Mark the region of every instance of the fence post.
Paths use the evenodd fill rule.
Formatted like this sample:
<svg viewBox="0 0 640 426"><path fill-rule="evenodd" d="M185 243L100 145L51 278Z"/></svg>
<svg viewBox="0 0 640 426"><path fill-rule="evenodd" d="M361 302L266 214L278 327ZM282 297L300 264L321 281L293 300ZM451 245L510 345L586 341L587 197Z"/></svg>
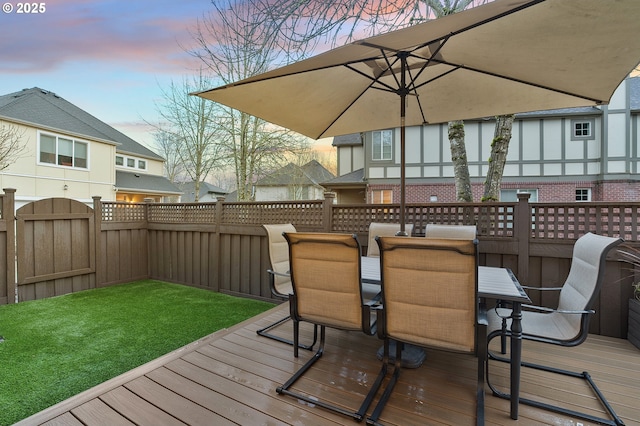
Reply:
<svg viewBox="0 0 640 426"><path fill-rule="evenodd" d="M331 232L333 228L332 220L333 216L332 211L334 203L336 196L336 192L324 192L323 210L323 214L322 223L323 232Z"/></svg>
<svg viewBox="0 0 640 426"><path fill-rule="evenodd" d="M226 197L220 196L216 198L215 213L212 241L212 251L214 254L210 260L211 262L210 268L211 286L211 290L218 292L220 288L220 261L222 252L220 235L223 212L223 204Z"/></svg>
<svg viewBox="0 0 640 426"><path fill-rule="evenodd" d="M5 194L3 198L2 207L2 218L6 224L6 272L7 294L7 304L17 303L16 263L16 237L15 204L15 195L16 189L12 188L3 188Z"/></svg>
<svg viewBox="0 0 640 426"><path fill-rule="evenodd" d="M531 209L529 203L530 193L518 193L518 203L516 207L515 236L518 243L518 280L523 285L529 285L529 247L531 232Z"/></svg>
<svg viewBox="0 0 640 426"><path fill-rule="evenodd" d="M95 287L97 288L106 282L105 276L105 272L103 268L103 257L101 239L102 234L101 230L102 220L102 205L100 196L93 196L94 230L94 242L95 250L94 248L95 258Z"/></svg>

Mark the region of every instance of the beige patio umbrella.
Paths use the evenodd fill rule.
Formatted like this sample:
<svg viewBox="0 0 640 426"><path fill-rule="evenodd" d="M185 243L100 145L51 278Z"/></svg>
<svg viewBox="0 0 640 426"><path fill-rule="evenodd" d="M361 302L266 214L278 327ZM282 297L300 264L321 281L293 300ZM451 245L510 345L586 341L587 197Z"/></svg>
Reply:
<svg viewBox="0 0 640 426"><path fill-rule="evenodd" d="M296 63L228 85L196 93L200 97L215 101L316 139L359 132L400 127L401 202L400 223L404 231L405 187L405 126L452 121L539 110L607 104L621 82L640 61L640 0L497 0L491 3L404 29L361 40Z"/></svg>

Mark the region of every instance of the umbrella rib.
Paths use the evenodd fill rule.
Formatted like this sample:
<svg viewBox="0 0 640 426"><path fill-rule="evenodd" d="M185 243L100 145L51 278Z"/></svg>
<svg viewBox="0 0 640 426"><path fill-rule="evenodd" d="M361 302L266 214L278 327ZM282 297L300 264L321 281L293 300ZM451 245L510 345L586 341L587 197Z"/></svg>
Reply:
<svg viewBox="0 0 640 426"><path fill-rule="evenodd" d="M345 67L366 78L367 79L371 80L371 84L366 88L372 88L376 89L390 92L397 93L398 89L397 89L390 85L379 80L379 77L385 74L392 66L387 59L388 67L383 72L376 76L369 75L351 66L351 64L344 64ZM376 87L372 85L376 83L384 87ZM400 85L396 77L396 82ZM394 61L394 63L398 61ZM386 55L385 58L386 61ZM394 76L395 79L395 73Z"/></svg>
<svg viewBox="0 0 640 426"><path fill-rule="evenodd" d="M463 64L457 64L432 58L433 61L444 65L448 65L454 67L454 68L443 74L420 84L414 87L417 89L437 79L457 70L462 69L506 80L549 91L582 99L599 104L607 103L606 101L575 93L540 84L535 83L513 77L506 76L501 74L466 66Z"/></svg>
<svg viewBox="0 0 640 426"><path fill-rule="evenodd" d="M468 26L455 31L450 32L448 35L440 37L430 41L423 43L412 49L414 51L429 45L437 41L450 38L455 35L461 34L486 24L500 19L540 3L547 1L548 0L531 0L530 2L526 3L514 8L503 12L499 14L480 21ZM438 52L440 49L437 49Z"/></svg>
<svg viewBox="0 0 640 426"><path fill-rule="evenodd" d="M356 97L338 114L335 117L324 129L320 134L321 135L328 131L328 129L332 126L343 116L345 112L349 110L353 104L354 104L363 96L365 92L371 88L393 92L397 92L390 86L388 86L374 78L352 67L348 64L342 64L347 68L363 76L371 81L369 85ZM379 88L372 85L377 82L388 87L390 90L386 90L383 88Z"/></svg>

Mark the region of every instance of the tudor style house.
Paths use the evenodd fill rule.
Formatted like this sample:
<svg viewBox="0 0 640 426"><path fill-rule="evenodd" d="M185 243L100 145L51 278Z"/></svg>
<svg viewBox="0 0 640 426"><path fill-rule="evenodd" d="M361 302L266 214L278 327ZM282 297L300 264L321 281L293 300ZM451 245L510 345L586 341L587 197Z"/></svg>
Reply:
<svg viewBox="0 0 640 426"><path fill-rule="evenodd" d="M532 202L599 201L640 201L640 180L638 176L640 165L640 77L624 79L607 106L531 112L516 115L502 184L501 201L515 201L519 192L530 192ZM329 190L336 191L338 203L398 203L400 195L399 128L335 137L333 143L338 152L338 178L322 183ZM406 129L406 203L455 202L454 174L448 137L447 123L410 127ZM481 198L496 121L490 118L465 121L465 142L475 202Z"/></svg>
<svg viewBox="0 0 640 426"><path fill-rule="evenodd" d="M0 125L17 129L21 142L26 148L17 159L0 173L0 188L16 188L16 207L31 201L52 197L72 198L89 204L94 196L100 196L104 202L117 200L131 202L154 201L158 202L178 198L183 192L163 176L164 159L120 132L52 92L38 88L32 88L0 96Z"/></svg>

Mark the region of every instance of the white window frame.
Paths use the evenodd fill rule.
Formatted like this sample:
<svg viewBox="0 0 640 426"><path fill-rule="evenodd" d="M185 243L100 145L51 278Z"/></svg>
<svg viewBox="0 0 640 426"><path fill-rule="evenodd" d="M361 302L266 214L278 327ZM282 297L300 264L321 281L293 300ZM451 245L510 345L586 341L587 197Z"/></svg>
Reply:
<svg viewBox="0 0 640 426"><path fill-rule="evenodd" d="M588 140L594 138L594 132L595 120L591 119L572 119L571 122L571 140Z"/></svg>
<svg viewBox="0 0 640 426"><path fill-rule="evenodd" d="M575 193L575 201L578 202L590 202L592 197L592 193L591 188L576 188Z"/></svg>
<svg viewBox="0 0 640 426"><path fill-rule="evenodd" d="M61 167L75 169L84 171L89 170L90 158L90 144L88 141L70 137L47 132L38 131L37 156L37 164L40 165L54 167ZM54 162L42 161L42 136L46 136L54 139L55 147ZM71 141L72 146L71 157L71 164L60 164L60 141ZM76 145L84 145L86 148L86 158L84 158L85 164L84 166L80 166L76 165Z"/></svg>
<svg viewBox="0 0 640 426"><path fill-rule="evenodd" d="M372 131L372 161L391 161L393 158L393 130L380 130L378 131ZM376 144L380 144L379 151L379 158L376 157ZM384 151L386 147L388 152Z"/></svg>
<svg viewBox="0 0 640 426"><path fill-rule="evenodd" d="M128 156L121 154L116 154L115 159L115 166L123 169L136 170L147 171L148 167L148 160L136 157ZM119 159L121 160L122 164L118 164Z"/></svg>

